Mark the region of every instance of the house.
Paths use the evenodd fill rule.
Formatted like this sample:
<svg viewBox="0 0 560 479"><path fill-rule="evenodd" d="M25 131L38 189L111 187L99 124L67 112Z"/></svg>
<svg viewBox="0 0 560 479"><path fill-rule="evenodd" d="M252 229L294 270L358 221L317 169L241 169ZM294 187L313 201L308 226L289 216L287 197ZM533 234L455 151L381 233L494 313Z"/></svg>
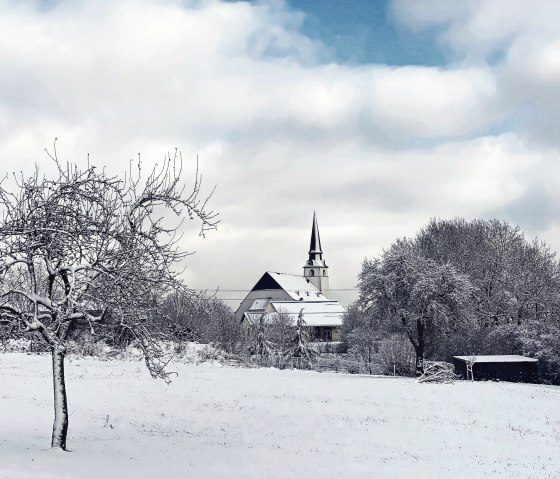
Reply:
<svg viewBox="0 0 560 479"><path fill-rule="evenodd" d="M483 380L495 380L515 382L539 383L539 377L538 360L518 355L480 355L478 356L454 356L453 359L456 374L466 379Z"/></svg>
<svg viewBox="0 0 560 479"><path fill-rule="evenodd" d="M308 258L303 267L303 275L298 275L274 272L265 272L245 298L235 313L240 322L249 328L256 325L262 316L266 319L269 315L277 313L287 314L294 324L301 310L306 324L311 330L314 341L340 341L340 328L345 310L337 301L328 299L329 289L329 280L328 267L323 256L316 214L314 213Z"/></svg>

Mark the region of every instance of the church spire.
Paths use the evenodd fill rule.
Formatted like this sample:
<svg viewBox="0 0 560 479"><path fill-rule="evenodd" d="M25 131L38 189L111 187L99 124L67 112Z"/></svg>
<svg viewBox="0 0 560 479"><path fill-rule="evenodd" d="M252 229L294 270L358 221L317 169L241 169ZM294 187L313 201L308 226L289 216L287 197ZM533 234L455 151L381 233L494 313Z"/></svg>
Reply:
<svg viewBox="0 0 560 479"><path fill-rule="evenodd" d="M304 277L326 296L329 288L328 266L323 258L323 252L322 250L316 213L314 211L309 253L309 257L304 266Z"/></svg>
<svg viewBox="0 0 560 479"><path fill-rule="evenodd" d="M309 258L311 260L322 259L322 253L321 244L318 225L316 215L314 211L312 230L310 243Z"/></svg>

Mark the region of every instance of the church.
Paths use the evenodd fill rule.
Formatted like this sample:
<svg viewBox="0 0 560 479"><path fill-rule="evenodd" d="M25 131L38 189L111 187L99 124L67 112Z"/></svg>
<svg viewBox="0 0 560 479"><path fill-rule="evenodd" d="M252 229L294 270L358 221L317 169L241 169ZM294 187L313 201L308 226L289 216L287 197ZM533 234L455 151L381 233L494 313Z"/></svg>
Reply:
<svg viewBox="0 0 560 479"><path fill-rule="evenodd" d="M261 317L276 313L288 314L294 324L302 308L304 321L311 330L313 340L327 342L340 341L340 328L342 324L342 317L345 311L338 301L328 300L329 290L329 269L324 259L321 244L316 214L314 213L308 258L303 267L303 275L298 275L274 272L265 272L245 298L235 313L240 322L247 327L255 326Z"/></svg>

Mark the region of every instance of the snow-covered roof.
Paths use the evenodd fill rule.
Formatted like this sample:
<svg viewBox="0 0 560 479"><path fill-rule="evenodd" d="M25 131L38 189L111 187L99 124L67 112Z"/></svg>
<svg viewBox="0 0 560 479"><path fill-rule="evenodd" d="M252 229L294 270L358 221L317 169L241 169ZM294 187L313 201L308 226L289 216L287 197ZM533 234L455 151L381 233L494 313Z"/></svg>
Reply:
<svg viewBox="0 0 560 479"><path fill-rule="evenodd" d="M530 358L519 355L478 355L474 357L474 362L479 363L505 362L537 362L537 359ZM470 362L474 356L452 356L455 358L466 362Z"/></svg>
<svg viewBox="0 0 560 479"><path fill-rule="evenodd" d="M267 299L260 299L260 298L255 300L252 304L249 309L249 311L262 310L264 310L269 300Z"/></svg>
<svg viewBox="0 0 560 479"><path fill-rule="evenodd" d="M301 300L306 301L329 301L305 276L273 272L267 272L278 284L293 300L297 301Z"/></svg>
<svg viewBox="0 0 560 479"><path fill-rule="evenodd" d="M283 312L289 315L294 322L303 307L303 318L308 326L328 326L337 327L342 325L342 317L345 312L344 308L336 301L325 301L321 302L313 301L272 301L271 304L275 311L279 312Z"/></svg>
<svg viewBox="0 0 560 479"><path fill-rule="evenodd" d="M274 312L264 313L269 303L275 312L288 314L293 324L295 323L300 312L303 308L303 316L305 321L308 326L316 327L321 326L338 327L342 325L342 317L346 310L336 301L325 301L321 302L313 301L279 301L259 300L265 303L259 308L253 308L243 314L243 320L253 325L257 324L263 314L265 322L271 319Z"/></svg>

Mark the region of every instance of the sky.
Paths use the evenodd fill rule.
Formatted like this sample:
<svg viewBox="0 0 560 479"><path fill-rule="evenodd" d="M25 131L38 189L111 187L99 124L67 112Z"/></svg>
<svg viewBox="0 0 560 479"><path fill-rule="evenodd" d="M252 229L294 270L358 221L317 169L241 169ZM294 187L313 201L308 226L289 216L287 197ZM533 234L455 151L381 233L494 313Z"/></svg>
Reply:
<svg viewBox="0 0 560 479"><path fill-rule="evenodd" d="M0 160L3 171L32 172L35 164L48 173L53 167L44 151L56 139L60 159L85 166L87 159L120 175L139 152L147 168L177 148L183 153L186 182L192 180L198 154L205 192L217 187L209 206L221 214L219 228L200 238L195 227L184 230L183 249L197 252L189 257L184 279L195 289L216 290L234 308L266 270L299 274L307 257L313 211L317 213L325 259L330 267L331 295L346 304L353 298L362 259L376 257L398 237L412 236L432 218L497 218L519 225L529 238L537 237L560 249L559 199L560 95L560 2L515 0L415 1L309 0L229 1L207 0L113 1L0 0Z"/></svg>

